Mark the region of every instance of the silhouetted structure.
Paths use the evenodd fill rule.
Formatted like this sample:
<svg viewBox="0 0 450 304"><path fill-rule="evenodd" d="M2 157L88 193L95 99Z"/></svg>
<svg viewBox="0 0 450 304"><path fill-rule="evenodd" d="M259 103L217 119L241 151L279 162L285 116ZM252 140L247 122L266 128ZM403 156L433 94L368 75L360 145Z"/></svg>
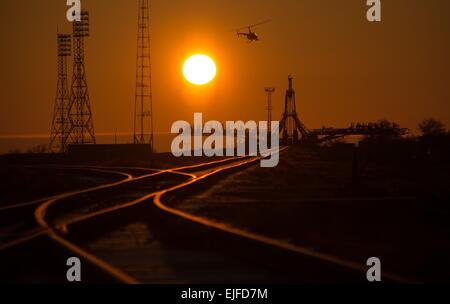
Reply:
<svg viewBox="0 0 450 304"><path fill-rule="evenodd" d="M266 87L268 88L265 88L265 92L267 93L268 97L268 104L267 108L268 112L268 126L269 134L271 130L272 112L273 108L272 107L272 96L275 91L275 88L270 87Z"/></svg>
<svg viewBox="0 0 450 304"><path fill-rule="evenodd" d="M68 140L68 144L95 144L96 140L95 136L92 111L90 103L85 67L84 44L84 38L89 36L89 15L87 11L81 11L81 21L73 21L73 37L74 59L71 99L70 110L69 115L71 124L70 133Z"/></svg>
<svg viewBox="0 0 450 304"><path fill-rule="evenodd" d="M69 134L71 125L69 120L70 100L70 95L68 83L68 77L67 58L71 56L71 35L57 33L57 69L58 73L57 90L54 108L54 114L52 123L50 143L49 147L50 151L62 153L67 149L66 144Z"/></svg>
<svg viewBox="0 0 450 304"><path fill-rule="evenodd" d="M285 108L282 119L280 123L280 127L281 139L283 144L288 145L297 143L301 140L305 140L308 138L309 132L305 125L301 122L297 114L296 105L295 92L293 88L293 76L288 77L289 82L289 86L286 93L285 102Z"/></svg>
<svg viewBox="0 0 450 304"><path fill-rule="evenodd" d="M408 129L402 128L398 125L394 123L387 125L380 123L356 123L358 124L353 124L348 128L327 128L325 127L311 131L311 138L317 138L317 142L323 142L333 140L344 137L357 135L366 136L390 138L403 136L408 134Z"/></svg>
<svg viewBox="0 0 450 304"><path fill-rule="evenodd" d="M396 123L382 122L365 124L361 123L353 124L348 128L328 128L324 127L320 129L309 130L301 121L298 116L296 109L295 91L293 89L293 77L289 75L289 87L286 93L285 104L285 110L280 125L281 140L284 145L290 145L301 142L306 142L315 144L319 144L328 141L348 136L356 135L386 137L397 137L405 135L408 133L408 129L402 128Z"/></svg>
<svg viewBox="0 0 450 304"><path fill-rule="evenodd" d="M150 144L152 151L154 138L153 133L153 119L152 96L151 71L150 42L150 34L149 29L150 25L149 14L149 0L139 0L138 30L137 49L136 80L135 107L134 132L134 144Z"/></svg>

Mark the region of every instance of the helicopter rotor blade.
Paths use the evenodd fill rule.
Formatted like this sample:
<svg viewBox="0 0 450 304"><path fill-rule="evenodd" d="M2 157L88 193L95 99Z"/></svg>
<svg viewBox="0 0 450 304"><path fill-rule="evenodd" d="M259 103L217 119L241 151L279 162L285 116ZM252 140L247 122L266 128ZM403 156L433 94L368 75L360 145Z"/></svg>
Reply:
<svg viewBox="0 0 450 304"><path fill-rule="evenodd" d="M241 30L255 27L266 24L272 21L273 20L270 19L266 20L262 22L248 26L243 27L236 30Z"/></svg>
<svg viewBox="0 0 450 304"><path fill-rule="evenodd" d="M248 26L249 27L254 27L266 24L271 22L273 20L269 19L267 20L266 20L262 22Z"/></svg>

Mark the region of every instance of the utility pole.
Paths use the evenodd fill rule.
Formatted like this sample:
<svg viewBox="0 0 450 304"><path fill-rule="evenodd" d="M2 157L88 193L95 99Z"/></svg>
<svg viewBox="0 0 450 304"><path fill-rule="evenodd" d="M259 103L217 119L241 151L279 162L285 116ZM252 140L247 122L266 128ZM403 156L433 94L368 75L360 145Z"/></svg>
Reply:
<svg viewBox="0 0 450 304"><path fill-rule="evenodd" d="M268 114L268 131L270 137L271 131L272 113L272 96L275 91L275 88L271 87L268 87L264 89L268 96L268 108L267 106Z"/></svg>
<svg viewBox="0 0 450 304"><path fill-rule="evenodd" d="M54 113L51 131L51 135L49 149L53 152L63 153L66 149L66 144L70 129L69 113L70 105L70 95L68 87L68 77L67 58L71 56L71 35L67 34L61 34L57 33L57 69L58 73L57 90L54 108Z"/></svg>
<svg viewBox="0 0 450 304"><path fill-rule="evenodd" d="M150 144L152 152L154 147L153 120L153 104L151 71L150 34L149 0L139 0L138 27L137 52L136 77L135 107L134 128L134 144Z"/></svg>

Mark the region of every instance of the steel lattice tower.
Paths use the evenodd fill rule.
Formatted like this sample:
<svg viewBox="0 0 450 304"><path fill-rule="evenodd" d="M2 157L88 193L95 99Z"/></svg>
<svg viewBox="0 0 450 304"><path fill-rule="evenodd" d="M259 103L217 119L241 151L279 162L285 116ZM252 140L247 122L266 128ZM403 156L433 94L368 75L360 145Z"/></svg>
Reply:
<svg viewBox="0 0 450 304"><path fill-rule="evenodd" d="M153 131L153 115L151 73L150 39L150 28L149 5L149 0L139 0L138 27L137 52L136 77L135 107L134 128L134 144L150 144L152 151L153 149L154 138Z"/></svg>
<svg viewBox="0 0 450 304"><path fill-rule="evenodd" d="M66 150L66 144L70 129L69 111L70 105L70 96L68 82L68 73L67 58L71 56L71 35L57 33L57 74L58 72L57 88L52 125L50 143L49 147L50 151L62 153Z"/></svg>
<svg viewBox="0 0 450 304"><path fill-rule="evenodd" d="M301 140L307 140L309 132L305 125L301 122L297 114L296 107L295 92L293 88L293 77L289 75L289 87L286 93L285 102L285 110L282 119L280 123L280 131L282 135L282 140L284 144L292 144L296 143Z"/></svg>
<svg viewBox="0 0 450 304"><path fill-rule="evenodd" d="M94 131L92 110L91 108L89 96L88 86L86 78L84 48L84 38L89 36L89 15L87 11L81 11L81 22L73 21L73 41L74 59L70 110L69 115L71 123L71 128L68 140L68 144L95 144L96 140Z"/></svg>

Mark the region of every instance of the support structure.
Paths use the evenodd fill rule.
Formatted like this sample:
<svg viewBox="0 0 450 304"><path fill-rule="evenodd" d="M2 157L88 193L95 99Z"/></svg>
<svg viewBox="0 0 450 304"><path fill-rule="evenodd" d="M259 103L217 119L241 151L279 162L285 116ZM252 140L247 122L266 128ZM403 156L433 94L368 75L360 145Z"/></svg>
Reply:
<svg viewBox="0 0 450 304"><path fill-rule="evenodd" d="M68 71L67 58L71 56L71 35L57 33L57 71L58 75L56 96L55 101L54 110L49 148L52 152L62 153L66 151L67 146L66 145L70 130L69 110L70 106L70 95L68 83Z"/></svg>
<svg viewBox="0 0 450 304"><path fill-rule="evenodd" d="M267 119L268 125L268 132L270 135L271 131L272 113L273 108L272 105L272 96L275 91L275 88L269 87L265 88L265 90L268 96L268 104L267 108L268 112L268 121Z"/></svg>
<svg viewBox="0 0 450 304"><path fill-rule="evenodd" d="M280 123L280 127L281 137L283 144L288 145L297 143L308 139L310 133L306 126L302 123L297 114L296 105L295 92L293 88L293 77L289 75L289 85L288 89L286 93L285 102L285 108L282 119Z"/></svg>
<svg viewBox="0 0 450 304"><path fill-rule="evenodd" d="M139 0L138 27L137 52L136 77L135 107L134 128L134 144L150 144L152 151L153 149L154 142L153 127L153 116L151 67L150 44L150 29L149 6L149 0Z"/></svg>
<svg viewBox="0 0 450 304"><path fill-rule="evenodd" d="M71 99L69 115L71 124L70 133L68 140L68 144L95 144L96 140L93 121L93 116L90 102L87 79L86 80L85 60L84 51L85 53L84 43L84 39L89 36L89 15L87 11L81 11L81 21L73 21L73 50L74 56L73 73L71 93Z"/></svg>

